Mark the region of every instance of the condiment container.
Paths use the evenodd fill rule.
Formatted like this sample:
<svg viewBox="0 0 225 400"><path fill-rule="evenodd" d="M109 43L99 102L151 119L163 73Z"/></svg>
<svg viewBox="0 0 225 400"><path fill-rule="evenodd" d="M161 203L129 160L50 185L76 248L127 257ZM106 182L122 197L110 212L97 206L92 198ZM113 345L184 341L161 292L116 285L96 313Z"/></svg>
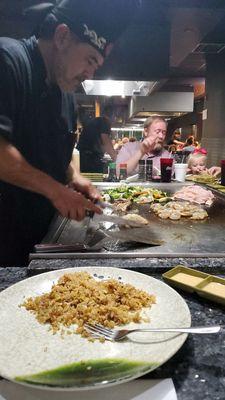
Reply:
<svg viewBox="0 0 225 400"><path fill-rule="evenodd" d="M127 164L123 163L121 163L119 167L119 180L125 180L127 177Z"/></svg>
<svg viewBox="0 0 225 400"><path fill-rule="evenodd" d="M198 294L200 296L216 302L225 305L225 279L218 277L210 275L204 281L200 283L196 289Z"/></svg>
<svg viewBox="0 0 225 400"><path fill-rule="evenodd" d="M146 181L150 181L152 180L153 166L153 160L151 159L147 159L146 162Z"/></svg>
<svg viewBox="0 0 225 400"><path fill-rule="evenodd" d="M189 268L182 266L177 266L162 275L164 280L168 282L171 286L177 287L181 289L185 290L189 292L194 292L194 288L199 284L206 278L210 275L209 274Z"/></svg>
<svg viewBox="0 0 225 400"><path fill-rule="evenodd" d="M174 268L168 271L162 275L164 280L169 284L174 287L182 289L189 292L194 292L202 297L220 304L225 305L225 279L190 268L178 265Z"/></svg>
<svg viewBox="0 0 225 400"><path fill-rule="evenodd" d="M138 179L141 181L145 181L145 160L139 160L138 167Z"/></svg>
<svg viewBox="0 0 225 400"><path fill-rule="evenodd" d="M72 165L76 171L80 172L80 154L77 148L74 148L72 155Z"/></svg>
<svg viewBox="0 0 225 400"><path fill-rule="evenodd" d="M117 177L116 168L116 163L109 163L108 170L108 181L110 182L114 182L118 181Z"/></svg>

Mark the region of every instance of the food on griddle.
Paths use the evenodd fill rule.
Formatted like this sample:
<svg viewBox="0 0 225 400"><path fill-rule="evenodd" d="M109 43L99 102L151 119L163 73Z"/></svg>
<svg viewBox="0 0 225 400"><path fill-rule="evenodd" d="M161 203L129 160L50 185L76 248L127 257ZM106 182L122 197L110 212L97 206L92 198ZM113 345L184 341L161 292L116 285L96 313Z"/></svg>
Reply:
<svg viewBox="0 0 225 400"><path fill-rule="evenodd" d="M175 210L171 211L169 218L172 220L179 220L181 217L181 213L178 211Z"/></svg>
<svg viewBox="0 0 225 400"><path fill-rule="evenodd" d="M190 219L195 220L202 220L208 217L208 213L204 210L200 210L195 212L194 212L191 217Z"/></svg>
<svg viewBox="0 0 225 400"><path fill-rule="evenodd" d="M180 190L176 192L173 196L173 199L184 200L189 201L194 203L203 204L210 206L213 202L214 198L212 191L204 189L201 187L197 185L192 185L190 186L185 186Z"/></svg>
<svg viewBox="0 0 225 400"><path fill-rule="evenodd" d="M218 182L218 178L216 178L216 177L204 172L204 173L196 175L187 175L186 178L188 180L190 180L194 182L203 183L214 183Z"/></svg>
<svg viewBox="0 0 225 400"><path fill-rule="evenodd" d="M121 213L125 212L129 210L132 204L131 200L119 200L114 203L113 202L113 207L114 211Z"/></svg>
<svg viewBox="0 0 225 400"><path fill-rule="evenodd" d="M139 215L140 214L134 214L134 213L132 214L130 213L123 216L123 219L127 219L127 220L136 222L141 225L145 225L149 223L149 221L145 218Z"/></svg>
<svg viewBox="0 0 225 400"><path fill-rule="evenodd" d="M208 184L208 186L212 187L212 188L217 190L223 193L225 192L225 186L222 185L218 183L211 183L213 184Z"/></svg>
<svg viewBox="0 0 225 400"><path fill-rule="evenodd" d="M195 205L188 202L182 201L184 202L171 201L164 205L158 204L154 204L151 206L151 210L156 214L157 214L159 218L164 219L178 220L182 217L190 217L190 219L195 220L202 220L208 217L208 213L199 205Z"/></svg>
<svg viewBox="0 0 225 400"><path fill-rule="evenodd" d="M167 199L168 198L166 193L160 190L152 188L146 188L139 186L121 186L119 187L106 190L102 193L103 199L106 201L110 201L113 203L117 203L118 201L125 200L129 200L134 203L140 204L151 203L155 201L163 201L163 199Z"/></svg>
<svg viewBox="0 0 225 400"><path fill-rule="evenodd" d="M31 298L26 299L22 306L34 314L39 323L44 324L50 324L53 333L59 332L64 333L76 333L89 338L90 334L84 328L84 323L93 324L100 324L106 327L111 328L132 322L138 323L142 321L146 321L141 314L143 307L150 307L157 302L155 296L144 291L140 290L129 284L125 284L114 279L100 280L94 279L91 275L86 272L77 272L65 274L59 278L58 283L53 285L50 292ZM73 327L74 323L77 326Z"/></svg>

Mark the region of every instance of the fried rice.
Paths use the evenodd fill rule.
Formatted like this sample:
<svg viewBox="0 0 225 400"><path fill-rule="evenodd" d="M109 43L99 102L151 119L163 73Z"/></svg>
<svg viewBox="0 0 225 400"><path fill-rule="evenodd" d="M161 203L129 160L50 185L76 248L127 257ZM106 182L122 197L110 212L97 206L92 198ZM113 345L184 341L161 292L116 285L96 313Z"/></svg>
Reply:
<svg viewBox="0 0 225 400"><path fill-rule="evenodd" d="M37 319L41 324L50 324L53 333L64 330L76 325L71 332L67 330L67 333L78 333L85 337L91 337L84 327L84 323L93 324L100 324L109 328L113 328L118 325L123 325L132 322L138 323L145 320L141 314L143 307L151 307L156 301L156 297L144 291L140 290L129 284L125 284L114 279L102 280L98 280L94 278L87 272L66 273L53 285L50 292L31 298L26 299L22 306L33 313Z"/></svg>

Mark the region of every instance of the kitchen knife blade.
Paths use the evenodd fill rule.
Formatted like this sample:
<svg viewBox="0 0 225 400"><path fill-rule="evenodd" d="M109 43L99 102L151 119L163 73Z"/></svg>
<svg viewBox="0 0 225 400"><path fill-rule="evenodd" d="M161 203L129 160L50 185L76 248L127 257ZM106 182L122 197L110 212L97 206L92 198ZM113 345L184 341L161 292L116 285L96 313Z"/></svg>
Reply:
<svg viewBox="0 0 225 400"><path fill-rule="evenodd" d="M79 243L75 243L71 245L56 243L44 243L42 244L36 244L34 247L34 251L37 253L52 253L71 252L84 252L88 250L87 246L85 244Z"/></svg>

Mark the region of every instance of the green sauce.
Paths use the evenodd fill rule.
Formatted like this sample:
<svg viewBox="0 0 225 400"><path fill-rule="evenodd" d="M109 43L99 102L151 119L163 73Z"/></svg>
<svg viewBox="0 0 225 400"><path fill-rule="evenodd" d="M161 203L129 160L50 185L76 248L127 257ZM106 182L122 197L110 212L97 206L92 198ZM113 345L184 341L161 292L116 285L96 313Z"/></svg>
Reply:
<svg viewBox="0 0 225 400"><path fill-rule="evenodd" d="M37 374L21 376L17 376L15 380L20 382L58 387L82 387L95 385L114 381L120 379L125 379L136 375L140 375L146 373L155 368L158 364L130 361L123 359L105 359L103 360L92 360L70 364L54 369L41 372Z"/></svg>

